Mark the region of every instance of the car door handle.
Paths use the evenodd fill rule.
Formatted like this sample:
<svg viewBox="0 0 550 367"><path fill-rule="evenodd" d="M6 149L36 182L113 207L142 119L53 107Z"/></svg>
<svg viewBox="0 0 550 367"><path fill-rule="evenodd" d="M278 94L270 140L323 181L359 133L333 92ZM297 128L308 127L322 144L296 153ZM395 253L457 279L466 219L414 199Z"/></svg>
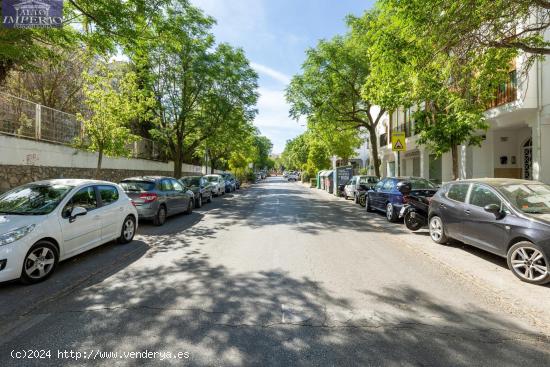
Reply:
<svg viewBox="0 0 550 367"><path fill-rule="evenodd" d="M466 209L465 211L464 209L464 213L467 215L470 215L471 214L470 210Z"/></svg>
<svg viewBox="0 0 550 367"><path fill-rule="evenodd" d="M122 211L125 209L123 207L119 207L119 211L123 212Z"/></svg>

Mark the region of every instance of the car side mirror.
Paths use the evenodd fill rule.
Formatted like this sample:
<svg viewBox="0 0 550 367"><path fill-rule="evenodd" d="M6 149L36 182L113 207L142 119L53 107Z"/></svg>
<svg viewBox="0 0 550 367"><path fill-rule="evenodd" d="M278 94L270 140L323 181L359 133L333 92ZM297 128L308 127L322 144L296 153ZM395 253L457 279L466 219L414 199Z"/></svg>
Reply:
<svg viewBox="0 0 550 367"><path fill-rule="evenodd" d="M489 204L485 206L484 209L486 212L491 213L498 216L501 214L501 208L499 205L495 204Z"/></svg>
<svg viewBox="0 0 550 367"><path fill-rule="evenodd" d="M70 222L74 222L78 216L82 216L87 214L87 209L78 206L73 208L70 214L69 220Z"/></svg>

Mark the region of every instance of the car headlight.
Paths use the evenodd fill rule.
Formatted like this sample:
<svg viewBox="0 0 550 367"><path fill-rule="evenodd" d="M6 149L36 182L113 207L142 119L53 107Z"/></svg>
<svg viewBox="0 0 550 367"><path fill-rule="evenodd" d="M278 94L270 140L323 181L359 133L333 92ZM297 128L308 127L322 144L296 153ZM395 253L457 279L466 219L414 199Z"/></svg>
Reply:
<svg viewBox="0 0 550 367"><path fill-rule="evenodd" d="M21 227L7 233L0 235L0 246L6 245L14 242L22 238L31 232L36 226L35 224L31 224L23 227Z"/></svg>

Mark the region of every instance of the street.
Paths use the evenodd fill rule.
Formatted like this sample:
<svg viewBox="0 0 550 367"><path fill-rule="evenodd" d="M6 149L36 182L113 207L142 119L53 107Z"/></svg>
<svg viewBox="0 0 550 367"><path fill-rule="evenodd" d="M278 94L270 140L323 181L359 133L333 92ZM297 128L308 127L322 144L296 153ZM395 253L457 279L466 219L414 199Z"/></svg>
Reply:
<svg viewBox="0 0 550 367"><path fill-rule="evenodd" d="M163 227L141 222L136 240L126 245L110 243L61 263L54 275L43 283L26 287L14 282L0 286L0 365L4 366L85 365L100 366L160 365L219 366L247 365L266 366L314 365L457 366L550 366L550 286L531 285L518 281L506 267L506 260L461 244L439 245L432 242L426 230L411 234L401 223L387 223L383 214L367 213L362 207L297 183L290 183L280 177L272 177L247 189L219 198L190 214L171 217ZM189 353L180 359L105 357L96 352L138 352L147 350L152 352ZM49 350L52 358L17 360L12 351ZM79 351L81 359L60 357L58 351Z"/></svg>

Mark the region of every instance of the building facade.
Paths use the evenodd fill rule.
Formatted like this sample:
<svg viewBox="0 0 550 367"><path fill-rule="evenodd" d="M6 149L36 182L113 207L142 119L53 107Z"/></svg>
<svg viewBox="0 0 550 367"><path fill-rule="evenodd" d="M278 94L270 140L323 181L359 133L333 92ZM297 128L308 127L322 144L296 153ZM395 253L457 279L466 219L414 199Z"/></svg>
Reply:
<svg viewBox="0 0 550 367"><path fill-rule="evenodd" d="M550 184L550 60L538 61L526 72L522 72L523 61L519 58L514 69L510 71L508 81L499 88L496 97L485 113L490 127L487 131L479 131L483 139L480 147L459 146L459 175L461 179L487 177L522 178L542 181ZM414 108L402 108L383 118L378 128L378 140L380 145L381 171L382 176L419 176L439 182L452 181L452 160L450 152L438 158L425 147L418 144L413 119ZM398 154L391 149L391 133L395 131L405 132L407 146L407 150Z"/></svg>

